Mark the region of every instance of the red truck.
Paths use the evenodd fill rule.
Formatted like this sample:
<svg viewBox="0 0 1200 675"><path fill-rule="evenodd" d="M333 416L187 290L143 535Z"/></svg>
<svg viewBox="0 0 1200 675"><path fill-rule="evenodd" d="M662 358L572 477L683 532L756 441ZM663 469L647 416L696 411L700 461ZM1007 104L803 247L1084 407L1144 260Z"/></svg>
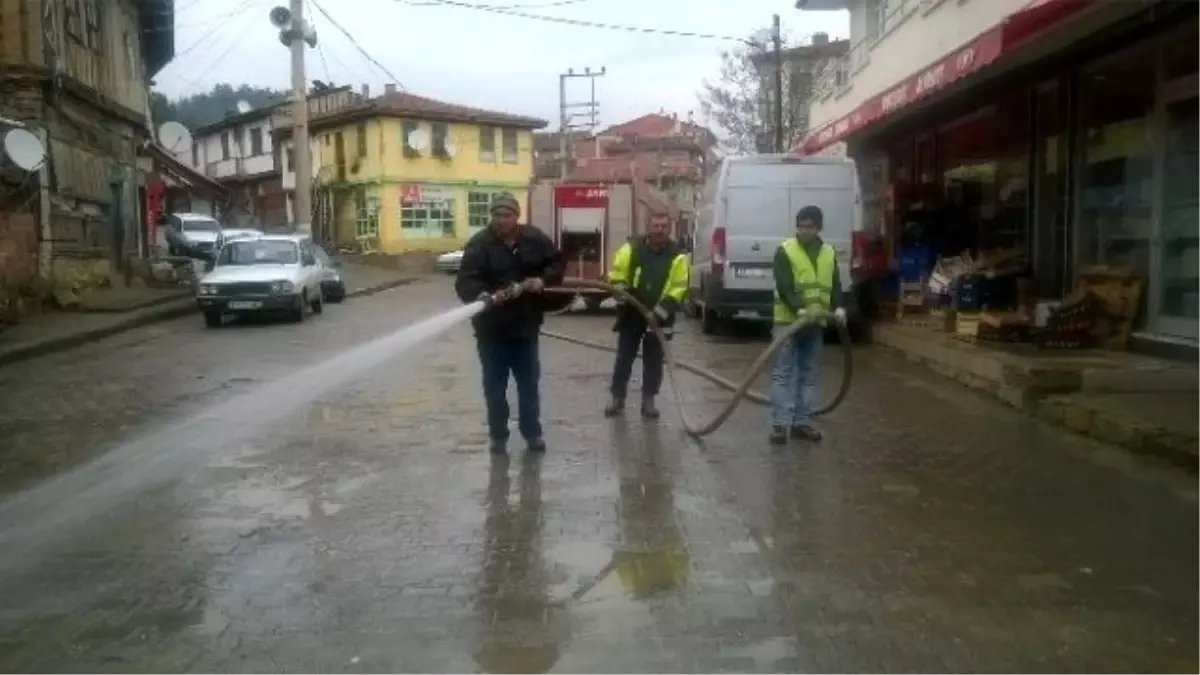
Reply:
<svg viewBox="0 0 1200 675"><path fill-rule="evenodd" d="M645 184L559 182L544 182L533 185L530 200L530 223L544 229L563 253L567 261L566 280L603 280L613 257L620 246L639 234L651 210L660 210L668 213L674 222L678 222L678 210L666 196ZM582 289L579 296L589 309L596 309L608 296L603 291Z"/></svg>

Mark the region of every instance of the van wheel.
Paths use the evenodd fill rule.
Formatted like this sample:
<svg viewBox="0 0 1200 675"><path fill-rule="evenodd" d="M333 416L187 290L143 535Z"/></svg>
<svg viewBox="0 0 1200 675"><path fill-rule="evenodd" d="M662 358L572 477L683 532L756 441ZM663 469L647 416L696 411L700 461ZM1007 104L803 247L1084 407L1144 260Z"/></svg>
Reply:
<svg viewBox="0 0 1200 675"><path fill-rule="evenodd" d="M720 319L716 311L705 308L701 310L701 332L706 335L716 335L720 326Z"/></svg>
<svg viewBox="0 0 1200 675"><path fill-rule="evenodd" d="M694 319L700 315L699 309L696 303L691 300L691 298L685 298L682 309L685 316Z"/></svg>

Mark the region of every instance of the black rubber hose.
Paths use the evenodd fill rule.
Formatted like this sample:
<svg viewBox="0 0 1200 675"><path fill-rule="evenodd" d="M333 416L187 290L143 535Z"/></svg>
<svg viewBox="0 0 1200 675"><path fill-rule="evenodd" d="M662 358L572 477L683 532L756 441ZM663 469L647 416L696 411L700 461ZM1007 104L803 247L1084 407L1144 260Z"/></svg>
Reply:
<svg viewBox="0 0 1200 675"><path fill-rule="evenodd" d="M695 364L676 360L669 343L653 312L622 288L604 282L573 280L565 283L562 287L546 291L571 294L577 289L591 288L610 293L639 311L662 345L676 405L686 433L695 438L704 437L714 432L726 422L743 399L769 406L769 397L750 389L754 381L771 361L773 357L799 330L830 317L828 313L805 313L775 338L747 369L739 384ZM721 411L706 424L695 424L688 416L675 375L676 368L695 374L734 394ZM848 393L853 373L852 351L849 333L845 325L835 322L839 340L844 352L841 383L837 392L831 401L811 413L815 416L824 415L837 408L844 400ZM616 349L610 345L550 331L543 330L542 334L548 337L574 344L616 353Z"/></svg>

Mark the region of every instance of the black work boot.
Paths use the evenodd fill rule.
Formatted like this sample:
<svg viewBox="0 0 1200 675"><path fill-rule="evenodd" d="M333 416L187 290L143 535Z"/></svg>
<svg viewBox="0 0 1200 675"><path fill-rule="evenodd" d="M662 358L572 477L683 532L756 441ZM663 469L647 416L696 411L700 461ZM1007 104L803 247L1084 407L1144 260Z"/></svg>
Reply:
<svg viewBox="0 0 1200 675"><path fill-rule="evenodd" d="M810 441L816 442L822 440L823 436L819 430L808 424L801 424L791 426L791 436L793 439Z"/></svg>
<svg viewBox="0 0 1200 675"><path fill-rule="evenodd" d="M535 453L542 453L546 451L547 446L543 438L539 437L535 437L527 440L527 451Z"/></svg>
<svg viewBox="0 0 1200 675"><path fill-rule="evenodd" d="M605 417L612 418L623 414L625 404L623 399L615 396L611 398L609 403L604 410Z"/></svg>
<svg viewBox="0 0 1200 675"><path fill-rule="evenodd" d="M773 425L769 436L769 440L772 445L781 445L787 442L787 429L781 425Z"/></svg>
<svg viewBox="0 0 1200 675"><path fill-rule="evenodd" d="M644 396L642 400L641 409L641 414L643 418L650 419L658 419L660 416L659 410L656 408L654 396Z"/></svg>
<svg viewBox="0 0 1200 675"><path fill-rule="evenodd" d="M489 452L492 454L498 454L502 455L507 453L507 439L490 439Z"/></svg>

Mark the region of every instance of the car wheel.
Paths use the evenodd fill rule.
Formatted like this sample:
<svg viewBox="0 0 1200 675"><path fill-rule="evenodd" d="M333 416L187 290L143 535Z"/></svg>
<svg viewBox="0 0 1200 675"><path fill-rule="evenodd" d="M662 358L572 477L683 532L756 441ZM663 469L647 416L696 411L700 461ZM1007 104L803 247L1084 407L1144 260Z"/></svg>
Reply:
<svg viewBox="0 0 1200 675"><path fill-rule="evenodd" d="M344 301L346 297L346 291L344 282L339 282L334 286L332 288L325 298L328 302L336 304Z"/></svg>
<svg viewBox="0 0 1200 675"><path fill-rule="evenodd" d="M203 313L204 317L205 325L210 328L220 327L224 321L221 313L217 311L206 311Z"/></svg>
<svg viewBox="0 0 1200 675"><path fill-rule="evenodd" d="M309 307L309 303L306 291L303 291L296 305L289 313L288 317L290 321L297 323L303 322L306 317Z"/></svg>
<svg viewBox="0 0 1200 675"><path fill-rule="evenodd" d="M715 335L719 331L720 325L720 319L716 311L706 308L701 308L701 332L706 335Z"/></svg>

